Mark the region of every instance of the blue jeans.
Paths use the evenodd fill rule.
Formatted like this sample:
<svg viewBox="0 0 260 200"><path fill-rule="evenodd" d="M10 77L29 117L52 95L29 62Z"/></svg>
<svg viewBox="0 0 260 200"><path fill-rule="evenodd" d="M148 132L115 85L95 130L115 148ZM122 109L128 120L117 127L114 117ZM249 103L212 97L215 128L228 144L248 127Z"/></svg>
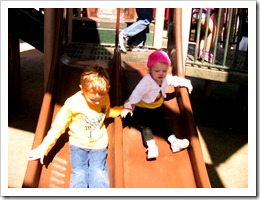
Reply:
<svg viewBox="0 0 260 200"><path fill-rule="evenodd" d="M139 20L135 22L128 27L122 30L122 32L127 38L132 37L143 31L143 30L147 28L150 23L150 21L146 19L144 20Z"/></svg>
<svg viewBox="0 0 260 200"><path fill-rule="evenodd" d="M99 149L95 150L91 149L83 149L70 145L70 154L72 170L70 185L71 188L109 188L109 180L108 169L106 160L107 154L107 148L103 149Z"/></svg>

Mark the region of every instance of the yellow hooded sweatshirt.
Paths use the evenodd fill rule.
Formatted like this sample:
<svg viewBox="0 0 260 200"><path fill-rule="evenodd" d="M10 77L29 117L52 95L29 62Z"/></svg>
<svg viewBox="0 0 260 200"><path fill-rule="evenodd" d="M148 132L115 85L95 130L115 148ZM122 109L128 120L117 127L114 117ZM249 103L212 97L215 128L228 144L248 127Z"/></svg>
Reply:
<svg viewBox="0 0 260 200"><path fill-rule="evenodd" d="M86 101L81 91L80 91L75 94L66 100L65 104L61 108L57 114L51 126L51 128L48 132L42 143L42 145L46 150L44 155L47 155L48 153L55 144L58 138L69 128L68 135L69 133L69 143L80 148L91 149L100 149L108 147L108 136L106 128L104 124L104 119L109 117L113 118L119 116L124 106L119 106L110 108L110 101L108 93L103 100L98 104L91 104Z"/></svg>

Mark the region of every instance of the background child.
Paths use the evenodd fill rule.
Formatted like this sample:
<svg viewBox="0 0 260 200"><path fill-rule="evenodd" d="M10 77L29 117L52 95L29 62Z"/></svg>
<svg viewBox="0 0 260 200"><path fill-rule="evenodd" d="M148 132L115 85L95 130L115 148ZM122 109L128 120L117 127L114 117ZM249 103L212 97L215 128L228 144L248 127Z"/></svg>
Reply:
<svg viewBox="0 0 260 200"><path fill-rule="evenodd" d="M49 131L41 144L35 149L30 151L29 160L40 159L42 165L44 158L55 144L57 140L65 131L68 126L69 128L69 132L70 156L72 171L70 183L70 187L77 188L85 188L89 187L94 188L109 188L109 180L108 169L106 160L107 154L108 136L104 121L105 117L115 117L120 115L121 107L110 108L110 100L108 95L109 87L110 89L109 77L104 68L100 66L96 66L92 67L89 67L81 74L80 84L81 91L79 91L69 98L67 99L65 103L59 111L54 120Z"/></svg>
<svg viewBox="0 0 260 200"><path fill-rule="evenodd" d="M213 59L213 54L210 52L212 48L217 37L216 36L217 28L216 23L217 25L218 12L219 14L218 8L203 8L202 11L202 17L201 26L203 31L202 36L200 40L199 50L198 55L198 59L201 60L204 53L204 44L205 46L205 61L212 63ZM193 18L197 23L199 19L199 14L200 10L199 8L195 8L194 10L193 8ZM208 27L206 26L207 24L207 16L210 9L210 12L209 23ZM205 34L206 28L208 28L208 35L206 36ZM224 20L221 20L221 24L222 22ZM223 25L219 26L222 27ZM206 46L205 44L206 42Z"/></svg>
<svg viewBox="0 0 260 200"><path fill-rule="evenodd" d="M192 90L192 86L190 80L189 80L168 74L169 66L171 65L171 61L168 56L166 52L158 50L149 55L147 65L149 69L149 73L142 78L135 88L127 101L125 102L123 111L121 113L121 117L126 117L129 112L132 117L133 126L137 128L141 128L142 136L144 144L148 149L148 153L147 158L150 159L158 157L158 148L153 137L153 132L160 132L163 136L171 145L172 152L177 152L189 146L189 141L186 139L177 139L172 131L169 127L165 119L162 106L164 99L166 96L166 86L171 85L176 87L181 86L187 87L190 93Z"/></svg>

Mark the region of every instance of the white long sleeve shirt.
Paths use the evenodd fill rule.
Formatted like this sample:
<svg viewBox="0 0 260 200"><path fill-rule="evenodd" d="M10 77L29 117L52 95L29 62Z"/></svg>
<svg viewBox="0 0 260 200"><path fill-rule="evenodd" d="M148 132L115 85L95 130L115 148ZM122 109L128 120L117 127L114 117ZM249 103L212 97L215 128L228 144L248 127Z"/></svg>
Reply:
<svg viewBox="0 0 260 200"><path fill-rule="evenodd" d="M166 78L164 79L161 86L159 86L151 76L149 72L142 78L133 91L130 96L128 100L124 105L124 108L127 108L132 109L132 105L136 104L142 100L147 103L151 103L155 101L160 91L162 95L165 99L166 95L166 86L173 85L174 87L183 86L188 87L190 93L192 89L192 88L190 80L176 76L171 75L167 74Z"/></svg>

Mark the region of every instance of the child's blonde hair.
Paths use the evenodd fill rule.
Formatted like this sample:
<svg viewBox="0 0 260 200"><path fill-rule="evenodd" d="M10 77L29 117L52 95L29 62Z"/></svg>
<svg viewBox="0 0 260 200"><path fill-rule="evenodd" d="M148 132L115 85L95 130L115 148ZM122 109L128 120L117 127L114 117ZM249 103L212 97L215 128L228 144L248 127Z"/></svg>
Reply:
<svg viewBox="0 0 260 200"><path fill-rule="evenodd" d="M87 93L93 93L93 94L97 93L101 95L104 95L108 93L110 87L110 83L109 76L107 72L102 66L98 65L94 66L88 66L82 74L81 77L80 81L81 85L83 91Z"/></svg>

